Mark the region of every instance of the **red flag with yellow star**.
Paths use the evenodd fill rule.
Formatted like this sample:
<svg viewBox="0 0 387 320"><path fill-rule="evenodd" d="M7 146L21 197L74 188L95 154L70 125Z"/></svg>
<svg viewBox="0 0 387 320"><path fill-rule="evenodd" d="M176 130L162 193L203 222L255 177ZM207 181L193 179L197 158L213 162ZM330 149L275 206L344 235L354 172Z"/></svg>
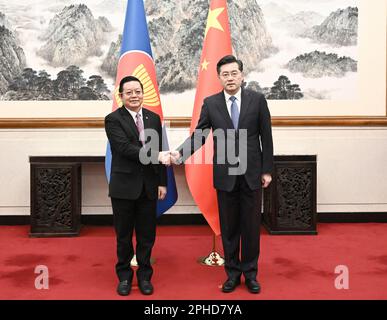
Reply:
<svg viewBox="0 0 387 320"><path fill-rule="evenodd" d="M211 0L205 33L198 75L198 82L197 86L190 130L191 134L195 129L199 119L204 98L217 93L222 90L217 74L216 67L217 62L224 56L232 54L231 39L227 9L227 4L226 0ZM220 235L220 227L216 191L213 186L213 167L212 163L213 149L213 138L211 133L206 140L206 144L193 155L194 159L206 159L206 161L199 162L193 159L192 164L189 158L186 162L185 169L187 182L192 195L197 205L216 235Z"/></svg>

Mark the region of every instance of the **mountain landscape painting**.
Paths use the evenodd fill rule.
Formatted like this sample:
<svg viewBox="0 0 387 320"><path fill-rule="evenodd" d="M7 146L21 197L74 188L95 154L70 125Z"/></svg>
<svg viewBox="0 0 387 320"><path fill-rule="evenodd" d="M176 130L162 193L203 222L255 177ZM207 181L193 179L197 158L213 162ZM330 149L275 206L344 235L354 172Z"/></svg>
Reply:
<svg viewBox="0 0 387 320"><path fill-rule="evenodd" d="M119 57L126 6L126 0L54 0L49 2L42 0L16 0L0 3L0 49L2 53L0 65L0 100L110 100L114 87L116 68ZM264 93L267 99L278 100L300 100L304 99L335 100L356 98L358 50L358 0L228 0L228 10L234 54L244 62L246 87ZM209 0L144 0L153 55L155 61L159 87L162 97L182 97L193 102L199 63L209 4Z"/></svg>

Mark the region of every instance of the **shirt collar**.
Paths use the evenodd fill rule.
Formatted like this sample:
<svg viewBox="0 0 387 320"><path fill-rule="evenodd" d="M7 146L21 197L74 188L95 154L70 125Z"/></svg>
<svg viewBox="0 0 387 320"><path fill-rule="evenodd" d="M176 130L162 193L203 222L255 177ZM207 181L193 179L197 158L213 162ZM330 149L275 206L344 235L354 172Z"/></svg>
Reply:
<svg viewBox="0 0 387 320"><path fill-rule="evenodd" d="M235 96L236 97L238 102L240 103L241 101L241 89L240 87L237 93L232 96ZM229 95L225 90L224 92L226 103L227 103L232 95Z"/></svg>
<svg viewBox="0 0 387 320"><path fill-rule="evenodd" d="M130 114L135 121L136 121L136 117L137 113L133 111L126 107L125 107L126 109ZM141 118L143 118L143 114L142 110L143 108L141 107L138 113L140 114Z"/></svg>

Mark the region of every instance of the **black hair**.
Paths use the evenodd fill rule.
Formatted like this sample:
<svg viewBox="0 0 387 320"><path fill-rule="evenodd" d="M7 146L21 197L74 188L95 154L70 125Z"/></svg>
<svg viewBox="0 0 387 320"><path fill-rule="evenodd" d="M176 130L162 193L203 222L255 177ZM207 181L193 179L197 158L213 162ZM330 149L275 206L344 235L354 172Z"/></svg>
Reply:
<svg viewBox="0 0 387 320"><path fill-rule="evenodd" d="M122 93L123 91L123 86L125 83L134 81L139 82L142 90L143 92L143 85L139 79L133 76L127 76L123 78L122 78L119 85L119 92Z"/></svg>
<svg viewBox="0 0 387 320"><path fill-rule="evenodd" d="M228 64L233 63L237 63L239 71L243 72L243 62L232 55L227 55L220 59L217 64L217 71L218 75L220 74L220 70L222 66Z"/></svg>

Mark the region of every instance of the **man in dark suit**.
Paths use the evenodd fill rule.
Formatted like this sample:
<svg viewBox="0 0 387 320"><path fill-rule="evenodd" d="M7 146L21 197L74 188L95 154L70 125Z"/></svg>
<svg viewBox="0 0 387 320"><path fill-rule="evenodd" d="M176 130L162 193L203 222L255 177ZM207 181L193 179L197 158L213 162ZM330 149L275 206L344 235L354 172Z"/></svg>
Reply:
<svg viewBox="0 0 387 320"><path fill-rule="evenodd" d="M162 144L162 129L160 117L156 114L142 107L143 101L143 85L136 77L128 76L121 80L119 87L119 95L124 105L105 117L105 129L111 148L112 155L111 172L109 187L109 194L112 204L117 243L117 251L118 261L116 265L116 271L119 281L117 292L121 295L128 295L131 289L133 273L130 263L134 253L132 238L134 228L136 233L136 256L139 267L136 274L140 291L144 294L148 295L153 293L153 286L150 282L153 272L150 261L151 253L155 240L157 199L163 199L167 192L166 187L167 179L165 167L157 161L169 162L165 160L166 153L160 152ZM148 130L156 132L157 139L156 148L150 149L146 138ZM155 162L145 161L147 152L158 155Z"/></svg>
<svg viewBox="0 0 387 320"><path fill-rule="evenodd" d="M232 56L225 56L217 63L217 73L224 90L219 93L204 99L198 124L193 134L175 151L171 152L172 162L177 164L183 162L205 143L206 134L202 130L212 129L214 137L214 159L213 168L214 186L217 191L218 204L223 247L225 256L225 270L228 277L222 288L222 292L232 292L240 283L240 277L243 272L248 290L253 293L260 293L260 285L257 281L258 263L260 241L261 201L262 187L265 188L270 184L273 165L273 148L270 112L263 94L241 88L243 80L243 63ZM235 149L234 155L229 151ZM240 242L241 244L241 260L240 257Z"/></svg>

